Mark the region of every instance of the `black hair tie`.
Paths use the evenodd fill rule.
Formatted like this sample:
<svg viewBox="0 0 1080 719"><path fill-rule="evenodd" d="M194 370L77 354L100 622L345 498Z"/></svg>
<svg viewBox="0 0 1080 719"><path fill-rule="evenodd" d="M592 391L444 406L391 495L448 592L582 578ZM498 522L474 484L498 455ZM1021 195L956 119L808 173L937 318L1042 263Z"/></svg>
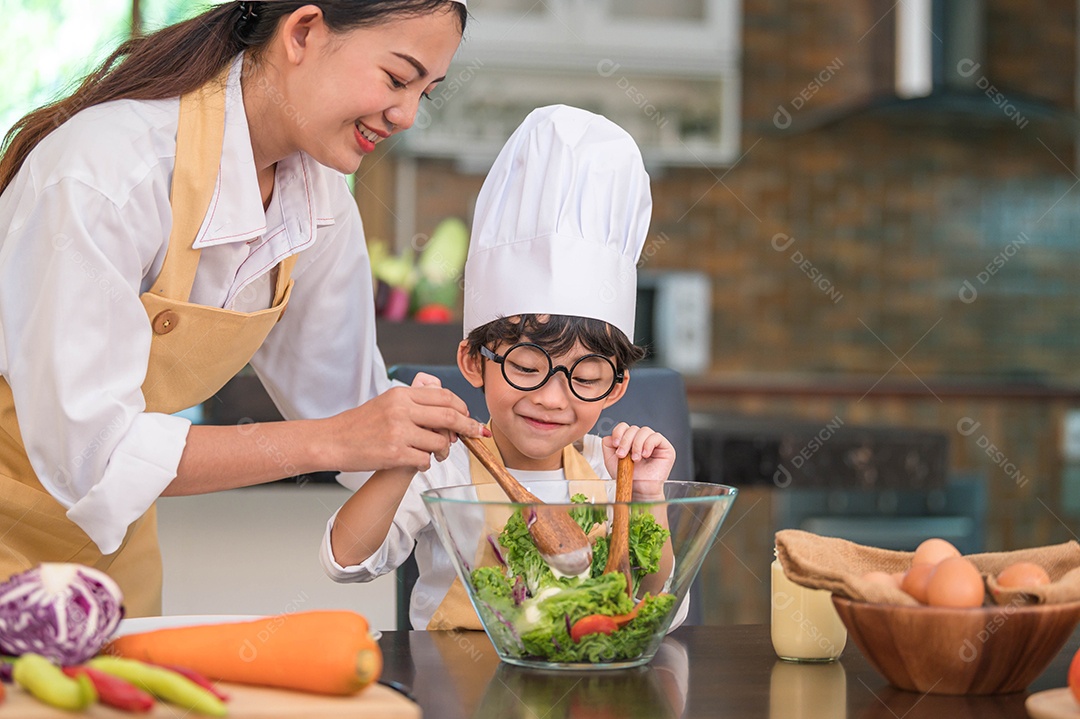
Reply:
<svg viewBox="0 0 1080 719"><path fill-rule="evenodd" d="M235 31L238 38L245 39L252 32L258 23L259 15L256 8L258 3L249 1L243 1L239 3L239 16L237 20Z"/></svg>

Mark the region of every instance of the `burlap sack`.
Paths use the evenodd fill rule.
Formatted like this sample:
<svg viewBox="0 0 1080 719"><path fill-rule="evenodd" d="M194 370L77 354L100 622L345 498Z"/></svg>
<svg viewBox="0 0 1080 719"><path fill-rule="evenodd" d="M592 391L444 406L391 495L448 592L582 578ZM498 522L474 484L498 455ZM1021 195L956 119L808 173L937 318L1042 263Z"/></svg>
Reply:
<svg viewBox="0 0 1080 719"><path fill-rule="evenodd" d="M910 567L914 553L880 549L861 545L841 539L824 537L800 530L783 530L775 534L777 554L786 575L796 584L815 589L824 589L853 600L887 604L917 605L916 600L897 588L863 580L862 576L869 571L906 572ZM1072 540L1063 544L1006 552L967 555L983 575L987 588L987 604L1053 604L1080 601L1080 544ZM1020 561L1035 563L1043 567L1051 577L1051 584L1024 591L1000 588L996 581L996 575L1007 566Z"/></svg>

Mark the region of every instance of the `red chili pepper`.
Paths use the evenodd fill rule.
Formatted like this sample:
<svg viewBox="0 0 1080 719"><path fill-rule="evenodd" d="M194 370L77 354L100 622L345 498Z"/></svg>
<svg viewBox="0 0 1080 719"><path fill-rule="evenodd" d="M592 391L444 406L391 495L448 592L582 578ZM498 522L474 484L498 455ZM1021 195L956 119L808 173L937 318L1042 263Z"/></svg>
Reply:
<svg viewBox="0 0 1080 719"><path fill-rule="evenodd" d="M101 703L124 711L141 713L150 711L153 707L155 702L153 697L143 690L124 680L89 667L81 666L63 667L64 673L68 676L74 678L81 674L87 675L97 692Z"/></svg>
<svg viewBox="0 0 1080 719"><path fill-rule="evenodd" d="M156 666L169 670L181 675L210 692L223 702L227 702L230 697L219 689L206 678L200 674L188 668L166 664L157 664Z"/></svg>
<svg viewBox="0 0 1080 719"><path fill-rule="evenodd" d="M0 683L0 703L2 703L6 695L6 691L4 686L3 683Z"/></svg>

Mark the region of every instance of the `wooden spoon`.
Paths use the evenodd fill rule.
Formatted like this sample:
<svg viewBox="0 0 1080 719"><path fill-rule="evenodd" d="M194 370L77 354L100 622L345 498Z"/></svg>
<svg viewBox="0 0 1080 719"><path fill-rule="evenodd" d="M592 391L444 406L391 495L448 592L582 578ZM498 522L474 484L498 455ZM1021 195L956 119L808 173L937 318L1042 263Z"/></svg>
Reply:
<svg viewBox="0 0 1080 719"><path fill-rule="evenodd" d="M629 556L628 532L629 526L629 507L627 503L632 500L633 461L629 455L618 460L615 499L616 503L613 508L612 529L610 537L609 551L604 573L621 572L626 578L627 593L633 599L634 595Z"/></svg>
<svg viewBox="0 0 1080 719"><path fill-rule="evenodd" d="M552 569L563 575L579 576L592 565L592 546L584 531L563 508L536 507L531 518L526 518L529 531L541 556ZM542 501L522 486L505 468L488 448L479 439L458 435L461 440L491 474L512 502L526 504L543 505Z"/></svg>

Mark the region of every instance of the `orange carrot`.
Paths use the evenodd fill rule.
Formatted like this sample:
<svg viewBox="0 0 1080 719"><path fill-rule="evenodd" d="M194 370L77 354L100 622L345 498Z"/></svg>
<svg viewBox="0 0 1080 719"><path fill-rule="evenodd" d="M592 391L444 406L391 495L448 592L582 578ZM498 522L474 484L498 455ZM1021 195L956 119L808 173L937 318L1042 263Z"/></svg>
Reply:
<svg viewBox="0 0 1080 719"><path fill-rule="evenodd" d="M104 648L106 653L151 663L183 666L214 680L275 687L332 695L354 694L375 681L382 671L382 655L377 643L371 638L367 621L354 611L327 611L300 612L235 623L181 627L127 635L113 640Z"/></svg>

